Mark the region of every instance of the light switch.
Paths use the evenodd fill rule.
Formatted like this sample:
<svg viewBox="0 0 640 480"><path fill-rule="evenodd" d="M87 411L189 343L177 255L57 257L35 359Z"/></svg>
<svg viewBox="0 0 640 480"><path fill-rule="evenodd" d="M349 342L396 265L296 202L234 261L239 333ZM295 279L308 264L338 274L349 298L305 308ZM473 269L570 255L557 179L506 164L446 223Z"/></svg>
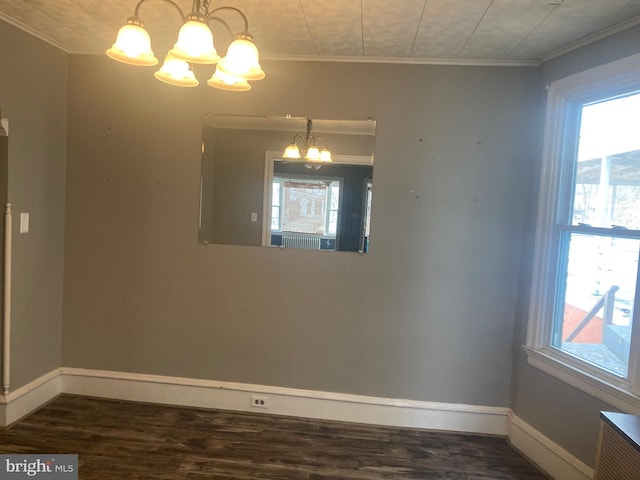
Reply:
<svg viewBox="0 0 640 480"><path fill-rule="evenodd" d="M257 212L251 212L251 217L250 215L251 221L252 222L257 222L258 216Z"/></svg>
<svg viewBox="0 0 640 480"><path fill-rule="evenodd" d="M20 213L20 233L28 233L29 231L29 213Z"/></svg>

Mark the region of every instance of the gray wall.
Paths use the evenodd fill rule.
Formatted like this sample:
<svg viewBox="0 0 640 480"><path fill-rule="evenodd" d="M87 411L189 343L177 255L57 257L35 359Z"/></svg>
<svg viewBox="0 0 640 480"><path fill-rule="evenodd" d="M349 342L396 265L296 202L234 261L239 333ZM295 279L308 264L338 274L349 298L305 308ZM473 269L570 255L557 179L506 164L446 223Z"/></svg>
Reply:
<svg viewBox="0 0 640 480"><path fill-rule="evenodd" d="M238 94L208 89L179 90L155 81L150 70L123 66L100 56L70 56L63 357L63 366L170 375L444 402L508 406L510 401L514 330L523 222L530 200L525 194L536 155L540 79L538 69L286 62L263 62L268 77L250 92ZM200 170L201 115L207 112L227 114L284 115L343 118L377 118L376 185L370 254L333 253L199 244L197 231Z"/></svg>
<svg viewBox="0 0 640 480"><path fill-rule="evenodd" d="M14 236L12 316L12 390L60 366L61 325L62 321L62 272L63 264L66 116L67 54L5 23L0 21L0 104L3 116L9 119L10 128L8 178L8 197L13 207L13 226ZM18 234L19 212L30 212L31 234Z"/></svg>
<svg viewBox="0 0 640 480"><path fill-rule="evenodd" d="M514 372L512 408L517 415L573 454L588 465L594 466L599 428L599 412L603 410L616 411L616 409L528 365L526 360L526 356L520 346L525 343L528 302L535 219L532 209L527 220L522 270L520 301L518 307L518 323L515 341L516 351L514 363ZM636 27L547 62L541 68L543 85L566 76L640 52L640 28Z"/></svg>

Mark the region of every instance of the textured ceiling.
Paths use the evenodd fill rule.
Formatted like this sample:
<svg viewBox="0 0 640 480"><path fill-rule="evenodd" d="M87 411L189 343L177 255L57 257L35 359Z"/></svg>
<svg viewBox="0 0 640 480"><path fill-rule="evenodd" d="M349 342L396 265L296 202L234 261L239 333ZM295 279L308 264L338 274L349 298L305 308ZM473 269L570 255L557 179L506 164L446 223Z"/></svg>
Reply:
<svg viewBox="0 0 640 480"><path fill-rule="evenodd" d="M229 0L211 1L211 6L235 6L247 15L251 32L263 58L333 59L351 61L385 61L415 63L535 64L578 45L640 22L640 0ZM5 20L71 53L102 54L114 41L118 29L134 11L137 0L0 0L0 18ZM167 1L144 1L139 13L152 37L157 57L174 41L181 22L176 10ZM229 10L220 14L236 33L243 29L239 16ZM218 48L225 46L230 39L227 32L214 23L213 28ZM191 0L175 0L187 14L191 8Z"/></svg>

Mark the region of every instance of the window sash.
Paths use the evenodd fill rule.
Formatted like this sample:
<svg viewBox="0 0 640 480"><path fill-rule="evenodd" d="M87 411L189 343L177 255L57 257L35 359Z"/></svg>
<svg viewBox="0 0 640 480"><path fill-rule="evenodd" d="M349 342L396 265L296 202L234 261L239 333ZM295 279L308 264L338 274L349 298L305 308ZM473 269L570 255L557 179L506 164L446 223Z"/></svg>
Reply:
<svg viewBox="0 0 640 480"><path fill-rule="evenodd" d="M567 353L560 345L562 344L561 333L557 330L562 328L564 320L564 308L568 302L566 298L567 289L568 257L570 250L569 245L573 234L611 239L625 239L640 240L640 230L627 231L616 229L608 229L569 225L559 225L560 236L558 260L557 266L554 273L556 289L553 301L554 305L550 331L547 338L548 346ZM636 281L633 301L634 309L629 319L632 337L638 337L638 330L640 323L638 312L640 293L640 259L635 273ZM623 379L623 384L631 388L634 374L632 367L634 346L632 342L630 349L630 357L627 366L627 376L622 376L613 374L603 366L593 364L596 368L600 369L600 373L610 381L614 379ZM591 363L580 357L575 358L586 364L592 365Z"/></svg>
<svg viewBox="0 0 640 480"><path fill-rule="evenodd" d="M564 352L559 343L556 329L563 324L566 298L568 259L572 234L579 234L615 238L640 239L640 230L594 227L586 225L574 225L573 221L575 190L577 186L578 152L581 124L581 113L584 106L596 102L600 102L639 91L637 87L624 90L606 91L600 94L566 102L562 130L561 146L557 153L561 156L556 160L560 165L559 177L557 189L558 193L556 224L555 226L558 231L556 235L557 241L554 248L557 253L555 268L550 274L555 276L551 281L554 286L554 294L551 300L552 304L550 323L544 341L544 345ZM613 377L620 378L636 393L640 393L637 389L631 388L635 372L632 367L633 356L630 356L626 378L611 373L602 366L594 365L600 370L596 373L611 381ZM638 308L635 308L630 323L632 330L632 337L638 338ZM637 281L633 305L640 307L638 301L640 282ZM586 361L577 357L578 361L591 365ZM640 274L636 270L636 279Z"/></svg>
<svg viewBox="0 0 640 480"><path fill-rule="evenodd" d="M325 227L325 236L336 237L338 229L339 214L341 199L341 185L339 181L334 181L327 187L327 203ZM332 221L335 217L335 229L331 228ZM334 200L336 197L336 208L333 208Z"/></svg>
<svg viewBox="0 0 640 480"><path fill-rule="evenodd" d="M529 364L586 392L626 412L640 414L640 327L638 319L640 315L639 282L636 286L636 295L628 379L623 379L557 349L551 345L555 302L558 289L558 270L564 237L572 232L624 238L638 238L639 231L571 225L571 206L573 191L572 187L580 109L583 104L639 89L640 84L640 54L559 80L547 86L548 93L541 167L538 208L526 343L525 348ZM567 135L574 140L567 143Z"/></svg>
<svg viewBox="0 0 640 480"><path fill-rule="evenodd" d="M275 178L272 180L272 194L270 200L271 212L271 225L270 230L273 232L282 232L282 214L283 192L283 182L281 178ZM276 184L278 186L277 191L277 195L275 195L275 188L273 188ZM277 223L277 227L273 228L275 223ZM277 198L277 202L273 201Z"/></svg>

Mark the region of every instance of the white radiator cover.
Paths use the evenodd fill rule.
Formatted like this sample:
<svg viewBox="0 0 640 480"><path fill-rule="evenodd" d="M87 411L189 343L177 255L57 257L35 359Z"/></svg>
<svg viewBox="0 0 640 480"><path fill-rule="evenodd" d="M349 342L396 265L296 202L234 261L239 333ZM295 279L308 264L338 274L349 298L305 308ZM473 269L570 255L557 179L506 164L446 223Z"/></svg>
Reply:
<svg viewBox="0 0 640 480"><path fill-rule="evenodd" d="M606 420L601 423L599 451L595 476L595 480L636 480L640 479L640 448L626 433L622 433L620 427L615 427Z"/></svg>

